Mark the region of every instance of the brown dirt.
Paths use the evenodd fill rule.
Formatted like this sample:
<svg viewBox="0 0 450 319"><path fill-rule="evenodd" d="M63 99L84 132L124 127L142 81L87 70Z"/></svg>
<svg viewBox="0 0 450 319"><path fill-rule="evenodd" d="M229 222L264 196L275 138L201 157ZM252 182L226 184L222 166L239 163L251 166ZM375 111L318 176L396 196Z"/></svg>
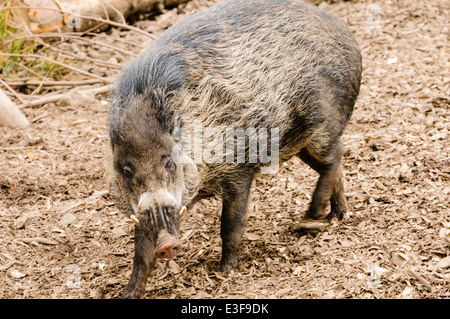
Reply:
<svg viewBox="0 0 450 319"><path fill-rule="evenodd" d="M349 213L345 220L333 223L328 229L315 235L304 235L293 232L292 228L306 210L318 175L296 158L281 166L278 174L258 177L254 183L247 225L242 245L240 268L228 273L215 272L220 256L219 222L219 200L200 201L183 219L181 233L184 249L175 260L159 262L147 285L147 298L450 298L450 269L447 262L450 255L450 218L449 201L450 185L449 134L450 112L449 9L445 1L377 0L322 3L322 7L340 16L347 22L359 41L364 61L363 85L355 111L344 138L347 149L344 160ZM29 120L43 115L25 130L0 129L0 298L115 298L120 296L131 274L133 250L133 224L115 208L108 194L104 163L107 140L105 119L107 108L105 96L79 98L74 93L69 102L24 109ZM181 9L168 11L154 21L139 21L134 24L157 35L171 23L183 17L185 12L209 5L215 1L194 1ZM66 42L58 45L61 50L72 49L122 66L131 56L97 45ZM141 47L113 40L118 37L146 47L150 42L132 31L110 30L94 38L139 54ZM115 75L118 69L97 66L84 62L73 65L103 76ZM55 245L27 241L22 238L51 239ZM381 12L379 28L373 18L378 8Z"/></svg>

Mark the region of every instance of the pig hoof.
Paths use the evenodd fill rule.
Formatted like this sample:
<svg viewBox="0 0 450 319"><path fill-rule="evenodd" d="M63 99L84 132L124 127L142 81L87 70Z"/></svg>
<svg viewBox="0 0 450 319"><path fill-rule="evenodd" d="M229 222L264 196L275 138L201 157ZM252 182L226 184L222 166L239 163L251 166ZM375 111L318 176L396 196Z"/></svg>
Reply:
<svg viewBox="0 0 450 319"><path fill-rule="evenodd" d="M294 227L294 231L307 231L305 232L313 231L311 232L318 231L322 231L326 229L329 225L329 222L325 220L317 220L306 218L299 223Z"/></svg>
<svg viewBox="0 0 450 319"><path fill-rule="evenodd" d="M122 294L121 299L140 299L141 295L141 294L135 291L126 291Z"/></svg>
<svg viewBox="0 0 450 319"><path fill-rule="evenodd" d="M343 220L345 215L346 211L332 211L327 215L326 219L329 221L331 221L333 218L337 218L339 220Z"/></svg>
<svg viewBox="0 0 450 319"><path fill-rule="evenodd" d="M219 271L222 272L227 272L231 270L236 269L238 265L238 261L237 260L231 261L226 261L222 260L219 265Z"/></svg>

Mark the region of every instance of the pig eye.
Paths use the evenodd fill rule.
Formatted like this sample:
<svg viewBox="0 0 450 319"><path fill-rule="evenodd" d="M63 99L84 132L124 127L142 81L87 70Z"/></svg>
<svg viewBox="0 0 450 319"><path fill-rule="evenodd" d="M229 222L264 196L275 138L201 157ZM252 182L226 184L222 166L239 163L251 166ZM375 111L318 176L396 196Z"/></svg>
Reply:
<svg viewBox="0 0 450 319"><path fill-rule="evenodd" d="M173 161L171 160L170 160L166 163L165 168L168 172L169 171L173 170L175 167L175 165Z"/></svg>
<svg viewBox="0 0 450 319"><path fill-rule="evenodd" d="M122 172L124 176L131 179L133 177L133 173L130 167L126 166L124 168L123 166Z"/></svg>

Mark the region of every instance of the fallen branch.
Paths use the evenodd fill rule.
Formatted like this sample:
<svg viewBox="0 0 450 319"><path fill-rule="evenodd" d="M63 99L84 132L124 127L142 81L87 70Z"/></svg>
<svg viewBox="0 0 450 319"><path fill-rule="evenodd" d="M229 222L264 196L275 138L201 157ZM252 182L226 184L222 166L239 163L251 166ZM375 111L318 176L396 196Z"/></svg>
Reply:
<svg viewBox="0 0 450 319"><path fill-rule="evenodd" d="M13 6L0 8L0 10L28 10L27 14L30 18L29 25L29 29L34 33L40 33L63 28L65 32L80 31L93 28L92 21L102 23L121 28L135 31L155 40L155 36L143 30L124 23L113 21L99 16L105 14L104 7L96 6L89 2L85 3L78 2L71 4L66 4L66 7L76 8L78 12L71 12L57 7L53 0L47 4L54 7L42 7L30 5L20 6ZM122 14L130 15L139 12L149 12L159 4L162 0L142 0L132 4L124 0L124 5L128 8L121 8ZM52 11L60 14L53 15L39 13L43 11ZM94 15L81 14L81 12L90 12L94 8L98 12L93 12ZM115 17L117 8L108 13L108 16ZM182 3L188 0L173 0L170 2L175 2ZM70 17L70 24L67 23L67 17ZM34 0L27 0L28 4Z"/></svg>
<svg viewBox="0 0 450 319"><path fill-rule="evenodd" d="M52 45L50 45L44 42L41 37L37 37L38 40L41 45L49 50L59 53L63 58L82 61L88 61L101 66L109 68L121 69L123 67L122 66L109 63L106 61L101 60L92 58L85 55L86 56L81 56L72 52L70 52L56 48ZM108 44L102 44L104 43L100 44L104 47L108 47ZM34 37L34 35L30 35L26 37L24 38L33 37ZM78 38L83 39L83 38L76 36L78 40ZM115 48L112 46L110 46L111 49ZM133 54L131 53L131 55L135 55Z"/></svg>
<svg viewBox="0 0 450 319"><path fill-rule="evenodd" d="M61 100L66 99L70 96L70 93L60 93L62 94L57 94L49 96L44 97L33 101L28 102L20 106L20 108L31 107L39 106L45 104L50 103L57 102ZM82 91L82 93L91 94L95 95L109 92L111 89L111 85L107 85L105 86L96 88Z"/></svg>
<svg viewBox="0 0 450 319"><path fill-rule="evenodd" d="M37 81L30 80L30 81L25 80L19 81L6 82L9 86L13 87L20 86L40 86L38 85L47 86L76 86L87 85L96 84L104 82L104 80L102 79L87 79L89 80L69 81L53 81L49 80Z"/></svg>
<svg viewBox="0 0 450 319"><path fill-rule="evenodd" d="M80 33L72 32L62 33L50 32L38 34L32 34L24 36L25 39L30 39L39 38L37 39L46 38L60 38L63 43L66 38L78 38L81 40L88 41L82 36L87 35L97 37L101 37L105 38L112 39L116 42L120 42L128 45L137 47L141 49L146 48L142 44L130 41L120 38L109 35L105 35L100 33L95 33L87 31ZM6 45L13 40L7 40L4 44ZM102 42L98 42L99 44Z"/></svg>
<svg viewBox="0 0 450 319"><path fill-rule="evenodd" d="M104 82L110 82L109 80L88 72L82 70L71 66L61 62L42 56L35 54L20 54L4 53L0 53L0 56L4 56L9 57L7 56L17 57L30 58L41 59L51 63L53 63L71 70L81 74L96 78L97 79L101 80Z"/></svg>
<svg viewBox="0 0 450 319"><path fill-rule="evenodd" d="M51 47L45 44L42 45L46 46L49 50L51 50L60 54L61 54L61 57L74 60L83 61L88 61L100 66L103 67L118 69L118 70L122 69L122 66L109 63L106 61L101 60L92 58L86 56L84 57L80 57L80 56L76 54Z"/></svg>
<svg viewBox="0 0 450 319"><path fill-rule="evenodd" d="M86 38L79 35L73 34L67 33L69 34L57 33L44 33L46 34L35 35L31 35L23 36L24 39L43 38L43 37L48 38L61 38L61 42L67 41L64 39L72 39L82 41L92 45L98 45L100 46L109 48L117 52L120 52L133 57L137 57L138 55L134 53L106 43L90 39L91 38ZM142 46L138 45L134 45L140 47L142 48Z"/></svg>

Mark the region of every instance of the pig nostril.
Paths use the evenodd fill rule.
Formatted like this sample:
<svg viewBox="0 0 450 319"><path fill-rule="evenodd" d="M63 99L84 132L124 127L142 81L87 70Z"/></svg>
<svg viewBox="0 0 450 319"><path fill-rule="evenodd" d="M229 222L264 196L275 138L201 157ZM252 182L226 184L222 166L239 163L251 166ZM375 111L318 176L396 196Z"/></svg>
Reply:
<svg viewBox="0 0 450 319"><path fill-rule="evenodd" d="M168 258L172 258L178 254L181 250L181 244L177 243L169 243L160 247L155 253L156 257L159 258L163 259Z"/></svg>

